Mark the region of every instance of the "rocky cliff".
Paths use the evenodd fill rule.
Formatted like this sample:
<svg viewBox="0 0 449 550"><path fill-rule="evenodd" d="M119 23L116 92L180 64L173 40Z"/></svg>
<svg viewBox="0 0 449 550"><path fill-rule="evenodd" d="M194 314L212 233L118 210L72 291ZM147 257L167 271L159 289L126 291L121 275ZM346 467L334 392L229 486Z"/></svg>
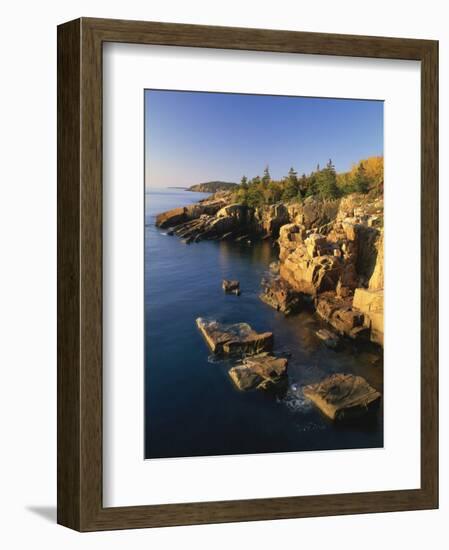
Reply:
<svg viewBox="0 0 449 550"><path fill-rule="evenodd" d="M192 205L178 208L159 214L156 218L156 226L163 228L169 228L171 232L189 242L197 242L204 239L236 239L248 236L255 237L270 237L277 238L280 228L290 220L289 210L284 204L266 205L255 208L250 208L244 205L233 202L232 192L216 192L210 197Z"/></svg>
<svg viewBox="0 0 449 550"><path fill-rule="evenodd" d="M264 281L261 297L265 302L286 314L294 313L306 305L313 305L318 315L328 323L336 333L355 339L368 339L378 344L383 345L383 202L381 198L371 198L367 195L353 194L338 200L320 200L312 196L299 203L280 203L253 208L233 202L232 192L220 192L193 205L175 209L157 216L156 225L178 236L188 243L208 239L230 239L237 240L269 237L277 240L279 247L279 270L268 281Z"/></svg>
<svg viewBox="0 0 449 550"><path fill-rule="evenodd" d="M303 209L299 208L292 222L281 227L279 239L280 261L279 278L284 285L296 292L313 298L317 313L339 333L354 338L368 338L375 343L383 344L383 203L381 199L369 200L366 196L353 194L341 200L338 204L316 207L311 200L309 206L305 200ZM306 218L305 213L313 207L315 214ZM274 280L273 285L279 285L279 280Z"/></svg>

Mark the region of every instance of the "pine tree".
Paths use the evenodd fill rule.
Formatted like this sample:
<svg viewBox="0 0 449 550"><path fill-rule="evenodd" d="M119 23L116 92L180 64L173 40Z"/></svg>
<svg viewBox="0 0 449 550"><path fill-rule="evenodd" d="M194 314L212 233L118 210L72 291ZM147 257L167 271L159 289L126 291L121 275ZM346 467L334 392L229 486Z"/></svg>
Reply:
<svg viewBox="0 0 449 550"><path fill-rule="evenodd" d="M317 181L318 181L317 176L320 172L321 171L316 171L318 172L312 172L307 178L307 186L305 194L306 197L312 196L318 194Z"/></svg>
<svg viewBox="0 0 449 550"><path fill-rule="evenodd" d="M251 207L256 207L264 203L264 199L263 190L260 185L251 185L247 192L246 200L246 204Z"/></svg>
<svg viewBox="0 0 449 550"><path fill-rule="evenodd" d="M369 189L369 179L367 176L365 168L363 162L360 162L359 164L352 183L352 186L355 192L362 193L367 193Z"/></svg>
<svg viewBox="0 0 449 550"><path fill-rule="evenodd" d="M299 181L299 190L301 195L304 196L306 195L308 184L308 179L305 174L306 173L303 173Z"/></svg>
<svg viewBox="0 0 449 550"><path fill-rule="evenodd" d="M298 182L297 173L292 166L289 171L288 175L285 181L285 185L284 190L282 195L282 199L289 200L293 198L298 196L299 192L299 186Z"/></svg>
<svg viewBox="0 0 449 550"><path fill-rule="evenodd" d="M271 176L269 170L269 166L267 165L264 170L264 173L262 179L262 183L266 186L270 183L271 179Z"/></svg>
<svg viewBox="0 0 449 550"><path fill-rule="evenodd" d="M339 190L337 186L336 179L336 172L333 164L330 158L328 162L324 169L317 173L316 178L316 182L317 190L319 194L322 198L333 199L339 197Z"/></svg>
<svg viewBox="0 0 449 550"><path fill-rule="evenodd" d="M246 176L244 174L241 179L241 186L242 188L247 189L248 187L248 180Z"/></svg>
<svg viewBox="0 0 449 550"><path fill-rule="evenodd" d="M291 167L288 173L288 177L287 177L289 181L292 181L297 182L297 172L293 169L295 168Z"/></svg>

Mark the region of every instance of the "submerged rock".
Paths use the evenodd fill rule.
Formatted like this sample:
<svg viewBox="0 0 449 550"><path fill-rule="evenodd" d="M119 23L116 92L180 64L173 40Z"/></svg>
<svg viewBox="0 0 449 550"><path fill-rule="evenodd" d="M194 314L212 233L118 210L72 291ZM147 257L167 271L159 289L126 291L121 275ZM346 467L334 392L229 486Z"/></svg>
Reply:
<svg viewBox="0 0 449 550"><path fill-rule="evenodd" d="M374 410L378 407L381 398L381 394L377 390L370 386L366 380L359 376L338 373L330 376L319 383L307 385L303 389L304 396L311 400L324 414L332 420L341 421L361 417Z"/></svg>
<svg viewBox="0 0 449 550"><path fill-rule="evenodd" d="M349 331L348 335L351 339L362 342L366 342L370 340L371 338L371 331L370 327L364 326L359 326L355 327ZM366 321L366 316L365 319Z"/></svg>
<svg viewBox="0 0 449 550"><path fill-rule="evenodd" d="M337 335L326 329L321 329L317 331L316 330L316 334L321 341L328 347L333 349L337 348L339 343L339 339Z"/></svg>
<svg viewBox="0 0 449 550"><path fill-rule="evenodd" d="M248 323L222 324L215 320L208 320L201 318L197 318L196 324L213 353L216 353L252 355L271 350L273 346L273 332L256 333Z"/></svg>
<svg viewBox="0 0 449 550"><path fill-rule="evenodd" d="M263 354L244 359L241 365L238 365L230 369L229 376L237 388L242 391L246 391L254 389L269 390L278 390L285 389L287 382L287 359L283 358L279 358L269 355Z"/></svg>
<svg viewBox="0 0 449 550"><path fill-rule="evenodd" d="M278 274L279 272L279 268L280 266L279 261L274 261L269 264L269 268L270 272L274 274Z"/></svg>
<svg viewBox="0 0 449 550"><path fill-rule="evenodd" d="M222 287L225 292L229 293L233 293L237 295L240 295L240 284L238 280L230 280L224 279L222 283Z"/></svg>

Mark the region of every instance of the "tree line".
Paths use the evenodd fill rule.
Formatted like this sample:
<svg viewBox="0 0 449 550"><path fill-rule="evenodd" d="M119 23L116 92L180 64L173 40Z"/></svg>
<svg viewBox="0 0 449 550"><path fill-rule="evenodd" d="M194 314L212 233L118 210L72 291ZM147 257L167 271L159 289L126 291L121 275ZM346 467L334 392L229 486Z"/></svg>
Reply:
<svg viewBox="0 0 449 550"><path fill-rule="evenodd" d="M309 196L315 196L322 199L335 199L354 192L366 194L380 195L383 190L383 157L371 157L355 164L349 172L337 173L331 159L330 159L323 169L318 165L314 171L307 175L303 173L300 177L295 169L291 167L287 175L280 180L272 180L268 166L265 167L262 177L258 176L249 179L243 175L238 189L234 195L235 201L254 207L266 204L273 204L281 201L292 202L298 202Z"/></svg>

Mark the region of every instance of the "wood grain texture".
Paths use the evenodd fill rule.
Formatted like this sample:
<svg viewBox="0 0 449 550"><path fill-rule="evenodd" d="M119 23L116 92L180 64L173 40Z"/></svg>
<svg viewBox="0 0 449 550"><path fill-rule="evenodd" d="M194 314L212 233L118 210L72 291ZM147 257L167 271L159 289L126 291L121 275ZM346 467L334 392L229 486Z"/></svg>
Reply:
<svg viewBox="0 0 449 550"><path fill-rule="evenodd" d="M80 255L79 251L80 207L80 87L80 21L75 21L58 28L58 40L57 129L58 133L57 196L57 230L58 234L57 253L58 276L57 305L57 387L58 395L57 418L57 475L58 479L57 494L58 501L57 516L58 522L76 529L80 529L80 511L81 503L79 491L80 479L80 461L79 448L81 439L80 424L81 407L80 402Z"/></svg>
<svg viewBox="0 0 449 550"><path fill-rule="evenodd" d="M421 63L421 488L432 496L436 507L438 502L438 294L438 42L432 42L426 51Z"/></svg>
<svg viewBox="0 0 449 550"><path fill-rule="evenodd" d="M58 31L58 523L81 531L85 531L333 515L427 509L438 507L438 192L438 44L434 41L265 30L96 19L81 19L59 26ZM181 504L104 508L102 504L102 45L104 41L259 51L419 60L422 68L422 238L421 308L422 314L421 399L421 488L412 490Z"/></svg>

